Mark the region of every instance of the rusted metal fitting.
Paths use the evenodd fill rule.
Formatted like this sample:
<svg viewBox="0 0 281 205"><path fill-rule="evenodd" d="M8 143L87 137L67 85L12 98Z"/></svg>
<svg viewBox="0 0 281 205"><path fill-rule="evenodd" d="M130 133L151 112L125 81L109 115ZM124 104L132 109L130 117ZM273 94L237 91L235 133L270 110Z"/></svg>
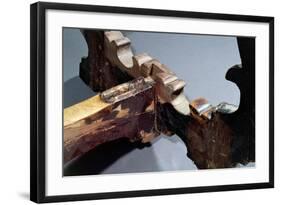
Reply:
<svg viewBox="0 0 281 205"><path fill-rule="evenodd" d="M216 112L218 112L226 114L230 114L234 112L238 109L238 106L224 102L220 103L220 104L216 106Z"/></svg>
<svg viewBox="0 0 281 205"><path fill-rule="evenodd" d="M100 96L102 100L108 103L115 103L135 95L148 89L152 87L154 84L155 83L152 78L148 77L146 78L140 77L138 78L133 80L129 82L125 83L119 85L109 89L101 93Z"/></svg>
<svg viewBox="0 0 281 205"><path fill-rule="evenodd" d="M202 98L199 98L191 102L190 106L193 111L197 114L204 119L210 120L212 118L212 114L216 111L215 107L212 106L206 99Z"/></svg>

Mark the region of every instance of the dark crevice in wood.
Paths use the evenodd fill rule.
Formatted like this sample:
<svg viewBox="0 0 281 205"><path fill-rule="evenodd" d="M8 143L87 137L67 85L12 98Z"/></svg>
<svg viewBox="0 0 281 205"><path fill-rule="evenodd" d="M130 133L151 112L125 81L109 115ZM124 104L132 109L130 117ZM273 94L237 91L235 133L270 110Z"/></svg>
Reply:
<svg viewBox="0 0 281 205"><path fill-rule="evenodd" d="M84 36L88 46L88 58L81 58L80 69L80 77L92 90L96 92L100 92L113 87L119 84L132 80L133 78L115 66L112 66L105 56L104 51L104 31L87 30L83 30L82 32Z"/></svg>
<svg viewBox="0 0 281 205"><path fill-rule="evenodd" d="M242 66L234 66L227 71L226 75L226 79L235 83L240 88L240 104L238 110L232 114L214 113L211 120L202 120L193 110L190 117L181 114L174 109L172 105L168 103L162 104L158 102L156 107L157 120L156 129L167 135L176 134L183 140L187 147L188 151L187 156L193 160L197 167L201 169L212 168L223 168L236 166L237 163L245 164L251 161L255 161L255 38L237 37ZM94 91L103 91L119 84L129 81L133 78L119 69L119 68L112 66L105 56L104 51L104 31L84 30L83 33L87 42L89 50L88 57L82 60L80 67L80 76L87 85ZM139 122L144 123L147 119L143 119Z"/></svg>

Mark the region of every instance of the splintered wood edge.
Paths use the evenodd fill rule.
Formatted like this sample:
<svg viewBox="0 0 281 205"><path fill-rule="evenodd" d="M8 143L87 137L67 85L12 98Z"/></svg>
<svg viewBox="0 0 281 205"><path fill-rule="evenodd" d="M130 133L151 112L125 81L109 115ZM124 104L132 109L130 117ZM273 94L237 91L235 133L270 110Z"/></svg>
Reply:
<svg viewBox="0 0 281 205"><path fill-rule="evenodd" d="M93 114L97 113L107 107L111 105L110 103L107 103L103 101L100 97L100 95L96 95L96 96L90 98L74 105L64 109L64 127L74 123L87 117Z"/></svg>

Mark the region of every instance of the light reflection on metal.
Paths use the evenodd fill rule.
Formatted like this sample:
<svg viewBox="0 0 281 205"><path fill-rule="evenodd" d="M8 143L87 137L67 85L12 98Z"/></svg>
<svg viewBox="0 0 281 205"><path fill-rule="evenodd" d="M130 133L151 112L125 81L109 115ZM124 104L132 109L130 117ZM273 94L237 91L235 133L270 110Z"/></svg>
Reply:
<svg viewBox="0 0 281 205"><path fill-rule="evenodd" d="M216 112L222 113L225 114L230 114L234 112L238 109L238 106L224 102L223 102L216 106L212 106L206 99L202 98L199 98L191 102L190 106L192 110L198 114L198 115L204 119L208 119L209 121L212 117L212 114Z"/></svg>
<svg viewBox="0 0 281 205"><path fill-rule="evenodd" d="M220 103L220 104L216 106L216 111L222 113L226 114L230 114L234 112L238 109L238 106L224 102Z"/></svg>
<svg viewBox="0 0 281 205"><path fill-rule="evenodd" d="M195 99L197 100L192 101L190 105L192 110L194 111L202 117L209 120L212 118L212 114L215 110L215 109L206 99L202 98Z"/></svg>
<svg viewBox="0 0 281 205"><path fill-rule="evenodd" d="M100 94L101 99L106 102L109 103L115 103L127 98L128 98L137 94L151 88L155 82L154 82L152 78L148 77L146 78L140 77L136 79L126 83L121 84L105 91Z"/></svg>

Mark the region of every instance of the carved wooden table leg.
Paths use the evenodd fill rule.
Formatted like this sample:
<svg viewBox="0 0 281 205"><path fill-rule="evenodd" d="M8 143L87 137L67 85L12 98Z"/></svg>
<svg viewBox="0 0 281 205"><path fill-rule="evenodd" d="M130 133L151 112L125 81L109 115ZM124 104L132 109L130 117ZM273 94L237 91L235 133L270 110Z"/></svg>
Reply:
<svg viewBox="0 0 281 205"><path fill-rule="evenodd" d="M95 96L73 106L69 107L64 110L64 161L65 163L70 160L80 156L85 153L94 148L100 144L121 138L127 138L132 141L138 141L146 142L159 135L159 134L155 129L155 91L150 79L142 80L139 79L123 84L106 91L107 93ZM105 96L107 95L107 102L100 98ZM114 93L115 90L119 91L122 90L122 92ZM108 97L109 93L113 94L109 97Z"/></svg>
<svg viewBox="0 0 281 205"><path fill-rule="evenodd" d="M158 110L159 127L165 130L170 130L178 135L186 144L188 152L188 157L193 160L197 167L201 169L212 168L222 168L235 166L239 163L244 164L255 161L255 74L255 40L252 38L242 38L238 37L238 44L243 68L237 65L230 68L226 75L226 79L236 83L240 90L240 104L238 109L232 113L228 112L227 104L222 104L217 106L215 111L210 111L211 115L211 119L205 119L196 112L192 106L193 102L191 104L191 116L185 116L177 112L171 105L167 104L157 106Z"/></svg>
<svg viewBox="0 0 281 205"><path fill-rule="evenodd" d="M146 54L134 55L130 48L130 40L123 36L121 32L106 32L90 30L83 31L89 50L89 56L81 61L80 68L80 78L95 91L106 91L100 96L113 101L105 106L104 110L88 113L85 119L75 120L74 124L65 124L65 155L67 160L86 152L101 143L123 137L147 141L156 136L161 132L168 135L175 133L185 142L188 150L187 156L193 160L197 167L201 169L210 168L219 168L232 167L239 163L245 164L251 161L255 161L255 75L255 40L251 38L237 38L241 58L242 66L234 66L226 73L226 79L236 83L240 90L240 104L239 109L232 113L228 112L230 105L223 103L214 107L201 100L194 101L190 106L190 111L188 102L183 94L184 81L179 80L169 69L158 61L150 57ZM121 89L117 86L115 90L105 90L139 76L150 77L155 83L150 89L143 91L138 90L140 97L125 95L115 92ZM121 101L115 102L111 95L116 95L117 99L121 98ZM138 109L142 114L130 110ZM101 122L107 129L99 127ZM141 100L145 104L139 104L137 100ZM117 108L120 114L114 114ZM146 126L141 131L140 126ZM154 111L150 110L153 104ZM69 111L65 111L66 116ZM122 116L119 120L117 116ZM108 109L114 112L108 112ZM233 107L229 110L233 111Z"/></svg>

